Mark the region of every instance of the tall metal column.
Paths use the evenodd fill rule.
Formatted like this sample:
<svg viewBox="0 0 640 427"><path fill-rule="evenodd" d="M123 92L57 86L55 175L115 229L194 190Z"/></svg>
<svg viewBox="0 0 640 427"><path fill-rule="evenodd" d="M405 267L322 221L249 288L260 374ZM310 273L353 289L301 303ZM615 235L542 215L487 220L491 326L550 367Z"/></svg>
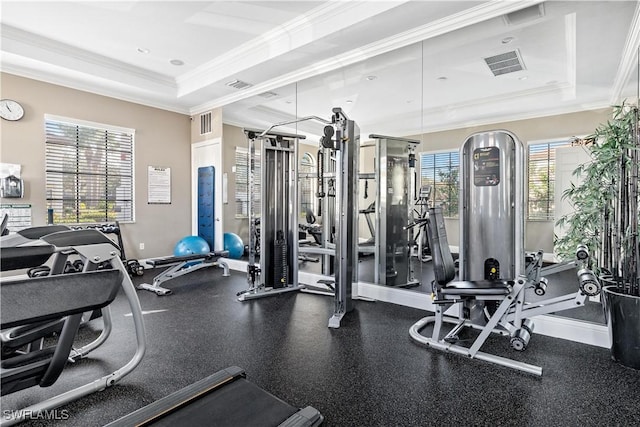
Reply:
<svg viewBox="0 0 640 427"><path fill-rule="evenodd" d="M335 144L338 169L336 173L336 220L338 235L336 250L337 261L334 312L327 325L331 328L338 328L344 315L353 309L352 300L352 289L353 281L357 279L358 244L357 240L358 184L358 158L360 135L359 128L353 120L349 120L340 108L334 108L332 120L335 127Z"/></svg>

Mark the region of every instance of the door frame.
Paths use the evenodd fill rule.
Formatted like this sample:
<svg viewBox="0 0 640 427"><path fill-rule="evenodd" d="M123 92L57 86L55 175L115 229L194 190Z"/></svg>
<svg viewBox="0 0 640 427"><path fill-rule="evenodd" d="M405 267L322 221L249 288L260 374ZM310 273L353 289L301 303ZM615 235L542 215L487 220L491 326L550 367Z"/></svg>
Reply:
<svg viewBox="0 0 640 427"><path fill-rule="evenodd" d="M215 197L214 201L215 217L215 241L213 250L223 250L223 225L224 221L223 214L223 203L222 154L222 138L219 137L191 144L191 201L192 223L191 229L192 235L198 235L198 217L197 213L198 193L198 180L197 171L199 167L206 166L213 166L215 170ZM213 159L205 155L203 159L199 155L200 153L206 153L208 148L213 148ZM200 164L204 160L207 164Z"/></svg>

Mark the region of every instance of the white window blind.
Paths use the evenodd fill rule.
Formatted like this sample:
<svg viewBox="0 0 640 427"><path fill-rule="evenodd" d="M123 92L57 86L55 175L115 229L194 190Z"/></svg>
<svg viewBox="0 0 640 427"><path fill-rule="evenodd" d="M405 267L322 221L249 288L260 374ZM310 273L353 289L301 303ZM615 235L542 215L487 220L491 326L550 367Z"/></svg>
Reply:
<svg viewBox="0 0 640 427"><path fill-rule="evenodd" d="M106 126L102 128L45 118L46 189L48 207L53 209L55 223L86 223L124 221L134 221L133 178L133 132L113 130Z"/></svg>
<svg viewBox="0 0 640 427"><path fill-rule="evenodd" d="M236 169L235 176L235 184L236 218L244 218L248 217L248 204L250 199L248 190L249 178L249 156L248 149L243 147L236 147L235 156L235 165ZM261 187L260 154L255 153L254 182L253 208L255 217L260 217L260 211Z"/></svg>
<svg viewBox="0 0 640 427"><path fill-rule="evenodd" d="M459 173L459 155L458 151L446 151L448 152L428 153L420 153L420 185L432 185L432 202L433 206L441 206L445 217L458 217Z"/></svg>
<svg viewBox="0 0 640 427"><path fill-rule="evenodd" d="M555 213L555 149L559 147L566 147L571 145L569 141L556 141L546 143L534 144L530 144L528 148L528 218L531 220L553 220Z"/></svg>

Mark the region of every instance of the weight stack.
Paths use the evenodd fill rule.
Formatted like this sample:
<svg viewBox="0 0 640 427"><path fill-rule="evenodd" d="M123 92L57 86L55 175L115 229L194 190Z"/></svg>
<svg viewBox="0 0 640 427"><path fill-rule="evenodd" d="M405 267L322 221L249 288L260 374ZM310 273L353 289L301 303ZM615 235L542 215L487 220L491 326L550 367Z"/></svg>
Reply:
<svg viewBox="0 0 640 427"><path fill-rule="evenodd" d="M283 231L279 230L276 234L276 238L274 242L273 255L273 288L282 288L288 286L288 276L287 249L286 240Z"/></svg>

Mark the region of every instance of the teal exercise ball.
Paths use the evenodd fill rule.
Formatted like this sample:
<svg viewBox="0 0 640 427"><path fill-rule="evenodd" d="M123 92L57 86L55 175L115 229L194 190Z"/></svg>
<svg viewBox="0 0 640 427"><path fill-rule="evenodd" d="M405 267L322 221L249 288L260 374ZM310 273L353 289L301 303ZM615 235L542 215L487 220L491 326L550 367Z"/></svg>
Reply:
<svg viewBox="0 0 640 427"><path fill-rule="evenodd" d="M224 234L224 250L229 252L229 258L234 259L240 259L244 252L244 244L242 240L238 235L233 233L228 232Z"/></svg>
<svg viewBox="0 0 640 427"><path fill-rule="evenodd" d="M198 254L206 254L210 252L210 248L207 242L202 238L198 236L188 236L183 238L175 245L174 250L174 256L182 256Z"/></svg>

